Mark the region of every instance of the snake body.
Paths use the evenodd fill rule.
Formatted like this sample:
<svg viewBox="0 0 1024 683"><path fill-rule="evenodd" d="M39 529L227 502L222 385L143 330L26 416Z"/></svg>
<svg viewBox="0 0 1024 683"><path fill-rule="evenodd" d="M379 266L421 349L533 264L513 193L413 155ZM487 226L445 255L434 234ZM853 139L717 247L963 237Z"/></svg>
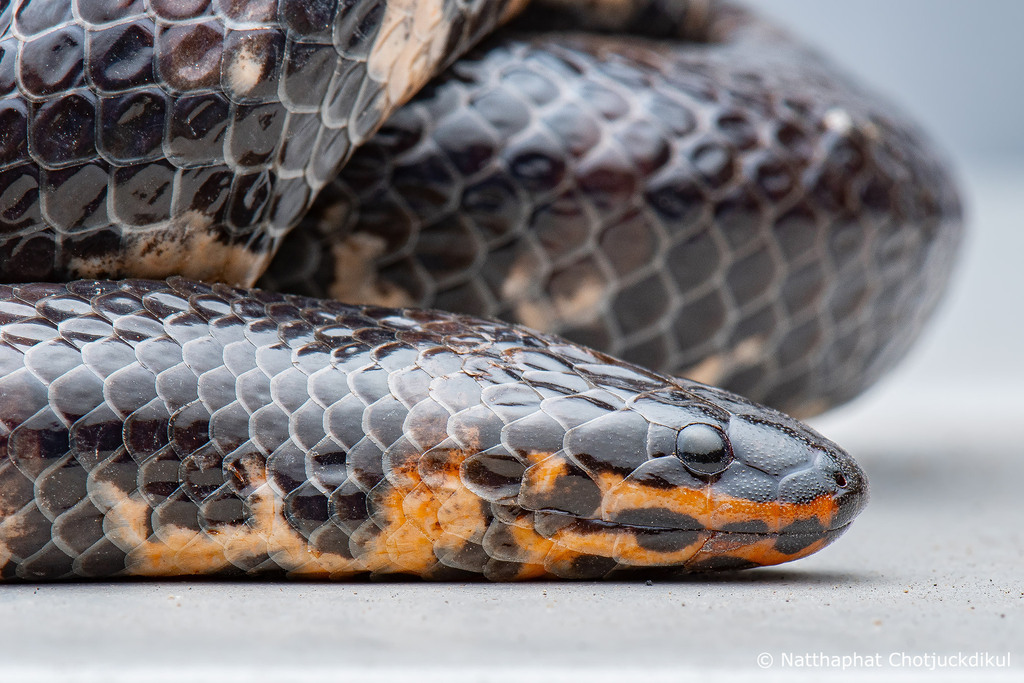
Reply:
<svg viewBox="0 0 1024 683"><path fill-rule="evenodd" d="M19 287L3 292L3 415L17 426L6 437L6 460L0 472L4 578L281 572L301 576L342 578L369 571L451 579L479 573L495 580L543 577L592 578L651 567L732 568L777 563L813 552L841 533L866 500L863 475L850 456L794 420L721 391L644 371L576 345L507 325L437 312L359 307L172 279L168 281L98 281Z"/></svg>
<svg viewBox="0 0 1024 683"><path fill-rule="evenodd" d="M0 275L0 376L0 578L26 580L136 575L271 574L333 578L401 573L430 578L596 578L640 572L742 568L788 561L816 551L842 533L867 500L865 475L842 449L790 417L730 392L668 375L682 369L797 413L814 413L859 392L902 355L941 292L959 234L959 205L949 176L912 125L770 26L729 4L648 0L551 6L519 16L514 31L454 66L406 108L394 113L435 73L523 7L512 1L402 0L15 0L0 3ZM537 25L648 33L642 38L536 32ZM262 284L299 295L248 289L281 247Z"/></svg>

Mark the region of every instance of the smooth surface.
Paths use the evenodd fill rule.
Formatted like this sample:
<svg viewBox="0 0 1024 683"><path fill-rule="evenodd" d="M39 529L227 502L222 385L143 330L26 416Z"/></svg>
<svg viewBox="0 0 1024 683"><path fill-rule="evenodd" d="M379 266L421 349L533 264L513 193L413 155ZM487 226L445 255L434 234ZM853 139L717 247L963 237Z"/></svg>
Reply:
<svg viewBox="0 0 1024 683"><path fill-rule="evenodd" d="M962 670L889 665L891 656L981 652L1010 659L1013 669L978 669L970 675L1017 681L1024 675L1024 520L1019 501L1024 472L1024 448L1019 437L1023 412L1020 299L1024 282L1017 260L1024 249L1024 235L1016 229L1024 210L1024 172L1004 167L969 174L975 230L953 295L911 360L895 375L857 403L818 422L818 427L850 450L863 464L872 483L872 503L846 536L820 554L787 566L676 582L495 585L471 584L150 583L0 586L0 680L159 680L163 679L277 681L317 677L333 680L480 680L683 680L709 667L737 677L755 673L767 680L804 680L826 673L854 677L869 672L866 668L784 667L786 655L880 655L884 674L904 680L958 679ZM760 674L758 655L771 654L774 666Z"/></svg>
<svg viewBox="0 0 1024 683"><path fill-rule="evenodd" d="M1024 130L1019 121L1024 102L1024 80L1018 76L1024 59L1024 44L1020 39L1020 28L1024 20L1024 4L1016 0L896 0L860 0L853 2L810 0L760 0L748 3L807 39L877 89L893 98L958 158L1018 160L1024 157Z"/></svg>

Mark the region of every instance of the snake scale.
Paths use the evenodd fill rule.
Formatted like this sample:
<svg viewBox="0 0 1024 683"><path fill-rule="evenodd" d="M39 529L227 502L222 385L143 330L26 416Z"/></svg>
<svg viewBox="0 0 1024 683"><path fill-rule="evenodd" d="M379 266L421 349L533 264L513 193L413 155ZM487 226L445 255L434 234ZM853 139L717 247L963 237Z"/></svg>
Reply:
<svg viewBox="0 0 1024 683"><path fill-rule="evenodd" d="M671 0L415 0L0 0L0 283L0 426L0 581L198 574L341 578L403 574L433 579L592 579L773 565L814 553L843 533L868 500L865 474L841 448L786 414L811 415L856 396L903 356L941 294L961 235L961 210L952 178L924 136L896 110L766 21L728 2Z"/></svg>

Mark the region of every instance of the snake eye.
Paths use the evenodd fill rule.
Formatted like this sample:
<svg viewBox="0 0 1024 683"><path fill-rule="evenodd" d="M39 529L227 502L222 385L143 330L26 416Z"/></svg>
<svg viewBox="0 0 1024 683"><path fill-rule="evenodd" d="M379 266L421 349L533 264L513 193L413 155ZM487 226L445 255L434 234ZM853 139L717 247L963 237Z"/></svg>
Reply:
<svg viewBox="0 0 1024 683"><path fill-rule="evenodd" d="M676 444L676 455L682 462L686 468L696 475L705 477L719 474L727 469L733 458L732 450L725 435L719 428L704 423L694 423L683 428L678 434Z"/></svg>

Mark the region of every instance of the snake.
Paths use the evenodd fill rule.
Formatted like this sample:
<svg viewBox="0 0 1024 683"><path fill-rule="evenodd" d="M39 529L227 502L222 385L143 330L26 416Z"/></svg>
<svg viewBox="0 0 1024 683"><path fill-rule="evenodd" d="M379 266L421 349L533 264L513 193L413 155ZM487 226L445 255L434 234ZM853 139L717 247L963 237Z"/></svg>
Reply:
<svg viewBox="0 0 1024 683"><path fill-rule="evenodd" d="M868 478L847 451L798 420L851 400L903 358L945 290L963 230L955 178L927 135L895 107L770 21L727 0L409 0L0 0L0 581L196 576L340 579L406 576L437 580L607 579L742 569L788 562L818 551L846 531L868 501Z"/></svg>

